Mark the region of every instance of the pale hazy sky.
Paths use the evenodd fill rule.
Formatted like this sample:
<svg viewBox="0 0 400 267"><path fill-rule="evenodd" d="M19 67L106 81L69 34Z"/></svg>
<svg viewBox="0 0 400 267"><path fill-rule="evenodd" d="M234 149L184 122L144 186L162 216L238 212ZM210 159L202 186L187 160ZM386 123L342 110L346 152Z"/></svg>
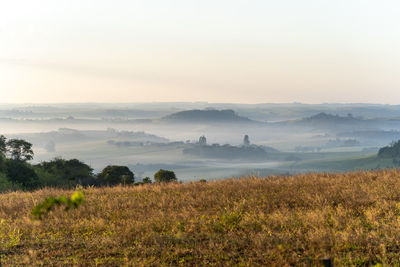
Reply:
<svg viewBox="0 0 400 267"><path fill-rule="evenodd" d="M192 101L259 103L268 102L366 102L400 104L400 1L396 0L249 0L245 1L225 0L145 0L141 1L103 0L0 0L0 102L111 102Z"/></svg>

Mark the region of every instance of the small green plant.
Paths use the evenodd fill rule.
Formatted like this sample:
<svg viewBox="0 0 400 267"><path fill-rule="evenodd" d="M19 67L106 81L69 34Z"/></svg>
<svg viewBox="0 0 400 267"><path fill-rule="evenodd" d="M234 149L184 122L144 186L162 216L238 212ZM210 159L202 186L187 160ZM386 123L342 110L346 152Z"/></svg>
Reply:
<svg viewBox="0 0 400 267"><path fill-rule="evenodd" d="M33 217L36 219L42 220L43 216L47 214L57 206L60 206L65 205L65 211L67 211L71 209L72 208L78 208L84 201L84 194L82 191L78 190L79 191L76 191L68 198L64 196L56 197L51 197L47 198L41 203L35 206L32 212Z"/></svg>

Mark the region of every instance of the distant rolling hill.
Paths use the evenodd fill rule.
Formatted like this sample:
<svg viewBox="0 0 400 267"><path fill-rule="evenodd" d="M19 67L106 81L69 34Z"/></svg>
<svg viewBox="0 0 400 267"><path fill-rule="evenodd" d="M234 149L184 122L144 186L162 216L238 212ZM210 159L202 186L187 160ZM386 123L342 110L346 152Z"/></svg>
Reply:
<svg viewBox="0 0 400 267"><path fill-rule="evenodd" d="M364 122L364 120L359 118L355 118L351 115L345 116L333 115L322 112L307 118L305 118L299 121L299 122L303 123L316 124L349 124L360 123Z"/></svg>
<svg viewBox="0 0 400 267"><path fill-rule="evenodd" d="M216 122L221 123L219 122L236 123L238 122L243 123L249 123L254 122L252 123L258 122L248 118L240 116L230 109L222 110L200 110L196 109L192 110L183 111L171 114L162 118L161 121L166 122L175 122L180 123L178 122L191 123L204 123L208 122L211 123Z"/></svg>
<svg viewBox="0 0 400 267"><path fill-rule="evenodd" d="M311 129L327 130L334 132L339 132L354 131L355 127L357 127L357 130L368 130L375 129L379 127L380 121L373 119L366 119L354 117L350 114L347 116L342 116L329 114L322 112L312 116L297 120L292 120L275 123L275 125L297 127L303 127Z"/></svg>

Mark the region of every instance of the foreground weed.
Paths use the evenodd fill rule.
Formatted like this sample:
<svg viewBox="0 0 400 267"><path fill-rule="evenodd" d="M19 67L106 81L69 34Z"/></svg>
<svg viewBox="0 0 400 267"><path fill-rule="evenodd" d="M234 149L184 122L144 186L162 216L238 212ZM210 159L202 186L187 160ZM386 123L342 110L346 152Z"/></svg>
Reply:
<svg viewBox="0 0 400 267"><path fill-rule="evenodd" d="M19 245L20 243L21 238L22 234L20 230L14 227L10 227L10 222L3 219L0 219L0 249L10 249L15 247Z"/></svg>
<svg viewBox="0 0 400 267"><path fill-rule="evenodd" d="M51 197L47 198L41 203L35 206L32 212L33 217L36 219L42 220L43 216L47 214L57 206L65 205L65 211L67 211L72 208L78 208L84 201L84 194L82 191L78 190L73 193L70 198L64 197L66 196L55 197Z"/></svg>

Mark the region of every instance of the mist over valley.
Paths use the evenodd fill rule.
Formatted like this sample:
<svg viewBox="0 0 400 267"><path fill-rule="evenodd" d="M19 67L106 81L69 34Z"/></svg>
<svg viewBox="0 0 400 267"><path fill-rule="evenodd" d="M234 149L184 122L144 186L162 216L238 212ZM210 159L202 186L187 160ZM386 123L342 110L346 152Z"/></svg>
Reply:
<svg viewBox="0 0 400 267"><path fill-rule="evenodd" d="M181 181L190 181L202 179L218 179L246 175L290 174L313 171L346 171L350 170L384 168L395 166L390 161L377 158L377 153L380 148L400 138L400 107L387 105L355 104L329 104L309 105L297 103L289 104L260 104L254 105L198 103L71 104L21 105L0 105L0 125L3 133L9 138L22 138L32 143L35 155L32 163L38 163L58 157L67 159L78 158L91 166L97 172L107 165L126 165L140 178L151 177L154 172L161 168L174 170ZM356 164L336 164L339 160L356 162ZM247 134L249 143L244 144L244 138Z"/></svg>

